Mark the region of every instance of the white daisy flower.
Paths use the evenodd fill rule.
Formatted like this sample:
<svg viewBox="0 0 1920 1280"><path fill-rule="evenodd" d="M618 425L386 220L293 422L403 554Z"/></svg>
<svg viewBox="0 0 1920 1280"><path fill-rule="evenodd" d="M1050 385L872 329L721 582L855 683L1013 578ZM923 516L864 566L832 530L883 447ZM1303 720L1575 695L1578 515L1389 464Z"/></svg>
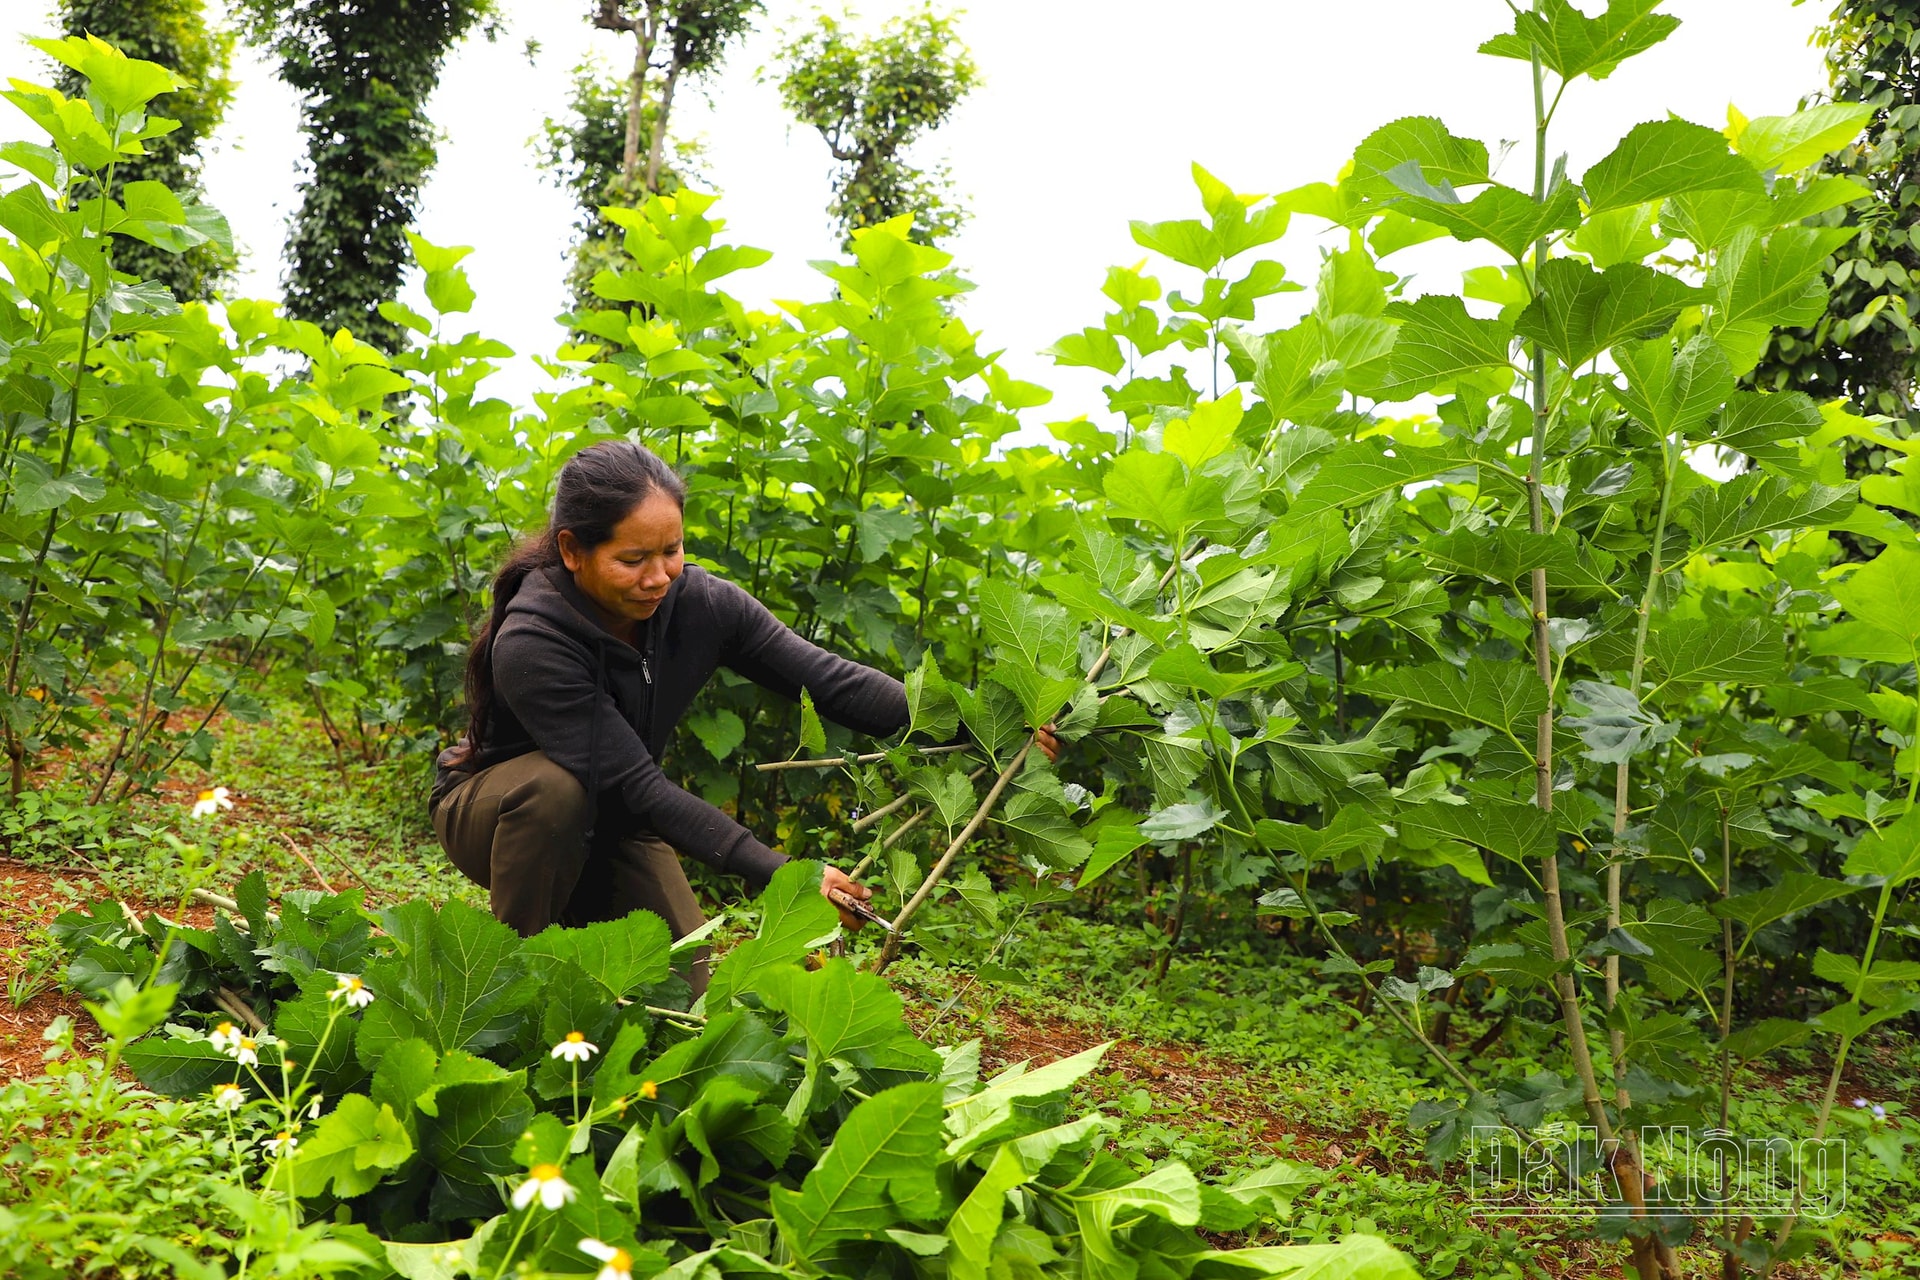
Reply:
<svg viewBox="0 0 1920 1280"><path fill-rule="evenodd" d="M632 1257L628 1252L592 1238L582 1238L578 1244L579 1251L604 1264L594 1280L631 1280Z"/></svg>
<svg viewBox="0 0 1920 1280"><path fill-rule="evenodd" d="M231 1042L225 1052L243 1066L257 1066L259 1062L257 1050L259 1045L253 1038L242 1035Z"/></svg>
<svg viewBox="0 0 1920 1280"><path fill-rule="evenodd" d="M277 1159L289 1156L296 1150L300 1141L289 1132L283 1130L273 1138L266 1141L264 1145L269 1154Z"/></svg>
<svg viewBox="0 0 1920 1280"><path fill-rule="evenodd" d="M584 1034L576 1030L568 1032L565 1038L551 1049L550 1057L575 1062L585 1062L599 1051L597 1046L585 1040Z"/></svg>
<svg viewBox="0 0 1920 1280"><path fill-rule="evenodd" d="M341 973L336 975L337 982L335 988L329 992L327 998L331 1002L344 999L349 1006L355 1008L365 1008L374 1001L375 996L359 976Z"/></svg>
<svg viewBox="0 0 1920 1280"><path fill-rule="evenodd" d="M217 786L210 789L201 791L192 807L192 817L201 818L214 816L220 809L232 810L234 806L229 789L223 786Z"/></svg>
<svg viewBox="0 0 1920 1280"><path fill-rule="evenodd" d="M308 1117L312 1119L319 1119L321 1115L324 1095L316 1094L307 1110Z"/></svg>
<svg viewBox="0 0 1920 1280"><path fill-rule="evenodd" d="M574 1198L577 1192L564 1178L560 1168L552 1164L539 1164L531 1169L527 1180L514 1191L511 1202L515 1210L527 1208L537 1199L547 1210L558 1210Z"/></svg>
<svg viewBox="0 0 1920 1280"><path fill-rule="evenodd" d="M245 1102L245 1091L238 1084L224 1083L214 1087L211 1094L214 1105L221 1111L230 1113L235 1111Z"/></svg>
<svg viewBox="0 0 1920 1280"><path fill-rule="evenodd" d="M237 1044L241 1037L239 1032L230 1021L222 1021L208 1037L209 1043L218 1051L225 1053L230 1052L231 1047Z"/></svg>

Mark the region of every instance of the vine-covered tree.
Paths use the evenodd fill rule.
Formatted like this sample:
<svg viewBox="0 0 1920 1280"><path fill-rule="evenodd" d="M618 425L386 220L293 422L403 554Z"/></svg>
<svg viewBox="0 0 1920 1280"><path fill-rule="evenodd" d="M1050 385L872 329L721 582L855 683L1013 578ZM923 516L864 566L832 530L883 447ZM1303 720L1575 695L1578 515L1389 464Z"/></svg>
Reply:
<svg viewBox="0 0 1920 1280"><path fill-rule="evenodd" d="M159 63L192 83L157 100L154 110L179 122L177 130L143 143L146 155L124 159L115 167L111 194L118 198L129 181L160 181L187 206L202 202L202 144L218 129L235 87L228 75L233 35L208 27L203 0L62 0L58 16L66 34L98 36L131 57ZM115 246L115 266L142 279L164 283L181 301L208 298L235 263L223 233L178 254L126 238ZM83 78L63 67L59 87L71 97L85 94ZM212 217L210 209L196 216Z"/></svg>
<svg viewBox="0 0 1920 1280"><path fill-rule="evenodd" d="M1870 104L1877 109L1860 143L1829 158L1823 172L1863 185L1872 195L1824 214L1819 221L1857 229L1858 234L1836 252L1826 313L1811 327L1779 330L1767 349L1754 380L1770 389L1800 389L1818 398L1846 398L1860 411L1898 418L1897 430L1905 436L1920 428L1914 390L1920 377L1920 333L1915 314L1920 308L1920 245L1914 225L1920 210L1920 3L1915 0L1843 0L1816 37L1826 50L1832 101ZM1858 449L1848 462L1856 475L1883 471L1890 460L1883 449Z"/></svg>
<svg viewBox="0 0 1920 1280"><path fill-rule="evenodd" d="M329 328L346 327L369 342L390 348L400 340L400 328L379 314L378 305L395 297L410 255L405 233L416 216L419 192L437 157L433 127L423 111L450 49L465 33L494 14L494 0L239 0L249 38L272 50L280 62L279 76L301 94L308 170L287 240L286 306L291 315Z"/></svg>
<svg viewBox="0 0 1920 1280"><path fill-rule="evenodd" d="M911 212L914 239L931 244L953 234L967 217L952 193L950 170L943 164L916 166L904 157L914 142L944 123L961 100L979 83L978 69L958 34L955 19L929 8L890 20L876 35L862 36L849 30L845 21L822 14L813 28L786 41L778 54L782 100L800 121L819 130L838 166L828 211L849 244L853 231Z"/></svg>

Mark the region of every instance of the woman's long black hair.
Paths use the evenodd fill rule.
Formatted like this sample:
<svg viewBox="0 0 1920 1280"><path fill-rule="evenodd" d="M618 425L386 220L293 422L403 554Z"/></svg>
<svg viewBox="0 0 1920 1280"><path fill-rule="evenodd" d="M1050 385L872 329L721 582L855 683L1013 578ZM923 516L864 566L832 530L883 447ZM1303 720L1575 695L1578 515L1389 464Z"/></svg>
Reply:
<svg viewBox="0 0 1920 1280"><path fill-rule="evenodd" d="M591 550L610 540L616 527L653 494L664 493L684 510L686 483L665 462L646 448L626 440L608 440L583 449L566 462L558 477L552 509L544 531L517 544L495 575L490 613L474 636L467 661L465 685L469 714L466 742L470 750L479 750L495 694L491 662L492 640L505 619L507 607L529 573L563 563L558 542L559 531L568 530L582 549Z"/></svg>

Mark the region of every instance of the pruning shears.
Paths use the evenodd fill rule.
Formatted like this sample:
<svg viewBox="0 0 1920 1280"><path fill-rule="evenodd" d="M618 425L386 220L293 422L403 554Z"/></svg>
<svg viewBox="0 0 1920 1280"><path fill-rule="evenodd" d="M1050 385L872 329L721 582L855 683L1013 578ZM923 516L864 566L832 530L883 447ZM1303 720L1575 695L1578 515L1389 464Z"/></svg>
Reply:
<svg viewBox="0 0 1920 1280"><path fill-rule="evenodd" d="M898 932L893 923L872 910L865 902L844 890L832 888L826 896L837 906L863 921L878 925L890 934Z"/></svg>

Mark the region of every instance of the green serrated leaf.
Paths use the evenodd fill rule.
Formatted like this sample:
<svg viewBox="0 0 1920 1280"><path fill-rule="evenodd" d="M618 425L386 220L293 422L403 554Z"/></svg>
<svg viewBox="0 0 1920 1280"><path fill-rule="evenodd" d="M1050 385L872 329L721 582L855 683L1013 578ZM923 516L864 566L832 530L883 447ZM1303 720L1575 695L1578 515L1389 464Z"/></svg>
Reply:
<svg viewBox="0 0 1920 1280"><path fill-rule="evenodd" d="M1630 262L1597 271L1574 258L1553 258L1539 270L1539 294L1515 322L1517 335L1539 342L1575 369L1623 342L1653 337L1665 332L1682 309L1696 300L1699 292L1672 275Z"/></svg>
<svg viewBox="0 0 1920 1280"><path fill-rule="evenodd" d="M810 1047L823 1059L844 1059L859 1066L938 1071L937 1061L931 1050L915 1037L903 1018L901 998L877 975L858 972L843 958L830 958L817 972L791 967L764 972L758 988L767 1006L787 1013L790 1025L805 1036Z"/></svg>
<svg viewBox="0 0 1920 1280"><path fill-rule="evenodd" d="M1544 204L1513 188L1493 183L1470 200L1458 203L1418 195L1395 202L1393 208L1444 228L1460 241L1486 240L1517 261L1526 258L1537 241L1556 232L1580 227L1580 213L1575 191L1570 185L1561 185Z"/></svg>
<svg viewBox="0 0 1920 1280"><path fill-rule="evenodd" d="M334 1195L343 1200L368 1193L387 1175L402 1168L414 1154L414 1142L390 1105L376 1104L364 1094L351 1093L342 1097L334 1110L323 1117L315 1132L302 1138L292 1170L294 1186L310 1196L330 1187Z"/></svg>
<svg viewBox="0 0 1920 1280"><path fill-rule="evenodd" d="M1909 811L1897 822L1862 836L1854 845L1843 866L1844 873L1851 876L1877 876L1897 886L1920 878L1920 807Z"/></svg>
<svg viewBox="0 0 1920 1280"><path fill-rule="evenodd" d="M910 732L943 743L951 739L957 731L959 723L958 706L932 655L928 653L923 656L920 666L910 673L905 683L908 704Z"/></svg>
<svg viewBox="0 0 1920 1280"><path fill-rule="evenodd" d="M1482 53L1529 62L1537 53L1542 65L1565 81L1582 75L1602 81L1625 60L1662 42L1681 24L1679 18L1656 12L1661 0L1608 0L1604 14L1591 18L1567 0L1545 0L1529 9L1515 9L1514 32L1494 37L1479 46Z"/></svg>
<svg viewBox="0 0 1920 1280"><path fill-rule="evenodd" d="M801 706L801 723L800 740L802 750L809 755L818 757L827 749L824 727L815 707L809 690L802 689L800 698Z"/></svg>
<svg viewBox="0 0 1920 1280"><path fill-rule="evenodd" d="M1860 886L1799 872L1787 872L1774 884L1763 889L1733 896L1710 906L1714 914L1737 921L1750 933L1803 910L1860 891Z"/></svg>
<svg viewBox="0 0 1920 1280"><path fill-rule="evenodd" d="M1680 120L1668 119L1636 125L1614 150L1588 170L1583 179L1590 212L1597 213L1695 191L1728 190L1765 193L1760 174L1752 163L1730 152L1725 137L1712 129Z"/></svg>
<svg viewBox="0 0 1920 1280"><path fill-rule="evenodd" d="M1518 663L1500 663L1474 658L1459 668L1443 661L1377 673L1355 684L1358 689L1373 696L1405 702L1418 715L1457 724L1463 720L1483 724L1503 732L1517 732L1546 708L1546 692L1531 667Z"/></svg>
<svg viewBox="0 0 1920 1280"><path fill-rule="evenodd" d="M1146 839L1157 842L1174 842L1194 838L1213 828L1219 821L1227 816L1226 812L1208 798L1166 806L1157 810L1140 823L1139 831Z"/></svg>
<svg viewBox="0 0 1920 1280"><path fill-rule="evenodd" d="M1432 117L1406 117L1381 126L1360 143L1354 154L1352 173L1341 186L1363 196L1389 199L1401 194L1401 189L1389 175L1412 161L1428 182L1453 186L1473 185L1488 182L1489 155L1483 143L1453 136L1439 119Z"/></svg>
<svg viewBox="0 0 1920 1280"><path fill-rule="evenodd" d="M619 920L597 922L581 927L552 926L524 942L523 954L571 961L602 985L612 998L628 998L663 981L669 969L671 938L665 920L650 910L637 910Z"/></svg>
<svg viewBox="0 0 1920 1280"><path fill-rule="evenodd" d="M1751 472L1717 486L1695 490L1680 507L1676 518L1691 531L1698 548L1737 548L1758 535L1783 530L1830 527L1845 520L1857 503L1853 485L1796 485L1784 479Z"/></svg>
<svg viewBox="0 0 1920 1280"><path fill-rule="evenodd" d="M711 976L707 997L709 1009L725 1008L731 996L756 990L760 976L771 969L795 963L805 955L810 944L830 934L838 923L837 911L820 892L822 865L816 861L795 859L781 866L755 901L763 916L756 936L734 948Z"/></svg>
<svg viewBox="0 0 1920 1280"><path fill-rule="evenodd" d="M377 998L363 1016L356 1047L361 1062L371 1070L390 1046L406 1038L419 1038L441 1053L457 1049L480 1050L508 1042L538 991L518 953L521 943L512 930L487 914L454 900L437 911L426 901L412 901L387 910L380 918L397 947L389 956L370 965L363 976Z"/></svg>
<svg viewBox="0 0 1920 1280"><path fill-rule="evenodd" d="M1403 833L1418 838L1457 840L1483 848L1511 862L1532 867L1553 850L1556 838L1551 816L1529 802L1476 795L1467 805L1438 803L1400 811L1395 820Z"/></svg>
<svg viewBox="0 0 1920 1280"><path fill-rule="evenodd" d="M1835 102L1809 106L1786 116L1758 117L1745 121L1734 135L1734 147L1759 168L1789 174L1805 169L1851 143L1873 116L1875 108L1869 103Z"/></svg>
<svg viewBox="0 0 1920 1280"><path fill-rule="evenodd" d="M1410 302L1392 302L1385 315L1399 322L1389 362L1396 398L1404 399L1413 394L1453 384L1456 379L1489 368L1498 369L1507 367L1512 328L1498 319L1479 319L1469 315L1462 300L1452 295L1429 294Z"/></svg>
<svg viewBox="0 0 1920 1280"><path fill-rule="evenodd" d="M1665 620L1659 628L1650 629L1646 657L1667 684L1688 685L1711 681L1733 681L1756 686L1780 677L1786 662L1785 636L1779 623L1767 618L1746 618L1735 621L1700 619Z"/></svg>
<svg viewBox="0 0 1920 1280"><path fill-rule="evenodd" d="M939 1191L934 1179L943 1114L941 1085L937 1082L902 1084L876 1094L853 1109L818 1164L807 1174L798 1192L777 1187L772 1193L772 1210L784 1244L796 1258L816 1267L836 1243L874 1236L895 1225L928 1216L939 1207Z"/></svg>

